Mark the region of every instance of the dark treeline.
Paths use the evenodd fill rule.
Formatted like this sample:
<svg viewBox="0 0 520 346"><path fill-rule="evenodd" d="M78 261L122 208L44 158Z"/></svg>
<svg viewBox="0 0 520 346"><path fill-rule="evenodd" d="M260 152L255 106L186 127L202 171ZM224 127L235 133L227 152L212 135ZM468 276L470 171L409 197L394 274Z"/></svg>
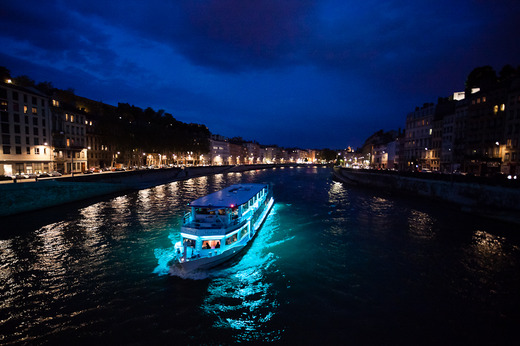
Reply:
<svg viewBox="0 0 520 346"><path fill-rule="evenodd" d="M206 126L198 124L190 124L184 123L175 119L172 114L166 113L162 110L156 111L149 107L144 110L138 107L132 106L126 103L119 103L115 113L101 118L99 124L101 132L107 135L111 135L118 139L118 145L125 149L133 149L138 146L143 152L154 153L180 153L191 152L200 154L209 152L209 142L210 132Z"/></svg>

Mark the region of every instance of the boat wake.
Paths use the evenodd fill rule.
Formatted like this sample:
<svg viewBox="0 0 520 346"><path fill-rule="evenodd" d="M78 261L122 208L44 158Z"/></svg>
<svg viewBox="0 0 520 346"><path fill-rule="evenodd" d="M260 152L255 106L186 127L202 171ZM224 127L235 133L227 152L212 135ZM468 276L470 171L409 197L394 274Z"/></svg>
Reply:
<svg viewBox="0 0 520 346"><path fill-rule="evenodd" d="M270 321L277 313L280 304L277 298L278 292L273 286L271 275L277 276L276 263L277 256L273 252L250 251L242 260L232 267L211 272L212 279L209 285L206 297L200 307L204 314L213 317L213 328L229 330L237 342L260 341L272 341L279 340L282 331L271 331L268 326Z"/></svg>
<svg viewBox="0 0 520 346"><path fill-rule="evenodd" d="M169 268L170 270L169 264L174 260L175 256L175 250L173 246L170 248L164 249L160 249L158 248L154 250L154 254L158 262L158 264L156 268L155 268L153 272L154 274L158 274L159 276L166 275L169 273Z"/></svg>
<svg viewBox="0 0 520 346"><path fill-rule="evenodd" d="M231 261L229 265L224 265L208 270L200 270L188 271L171 265L175 258L175 249L173 245L177 240L178 234L171 233L168 237L172 241L172 246L168 248L158 248L153 251L158 264L152 273L160 276L167 275L175 276L183 279L202 280L210 278L221 278L252 270L254 268L264 270L268 269L275 261L276 257L272 252L266 252L266 249L271 249L293 239L294 236L270 242L274 235L278 233L279 227L279 221L277 217L277 205L275 204L270 214L258 234L250 249L236 262Z"/></svg>

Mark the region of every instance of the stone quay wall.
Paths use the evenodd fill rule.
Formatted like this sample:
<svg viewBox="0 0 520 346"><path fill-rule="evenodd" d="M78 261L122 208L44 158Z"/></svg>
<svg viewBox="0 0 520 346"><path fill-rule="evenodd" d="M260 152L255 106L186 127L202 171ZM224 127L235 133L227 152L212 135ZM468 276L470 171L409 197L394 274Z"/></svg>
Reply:
<svg viewBox="0 0 520 346"><path fill-rule="evenodd" d="M455 181L448 179L436 179L436 177L426 178L432 173L422 173L429 175L422 178L409 176L392 173L388 174L369 171L334 167L334 176L341 181L352 184L380 189L388 191L401 192L429 198L435 200L444 201L460 207L462 211L472 212L520 224L520 189L514 183L509 186L504 186L497 184L486 184L481 182L474 182L470 176L467 183L460 177Z"/></svg>
<svg viewBox="0 0 520 346"><path fill-rule="evenodd" d="M36 210L114 193L124 193L128 191L143 189L175 181L188 179L196 177L231 172L241 172L251 170L272 168L276 165L248 165L232 166L208 166L178 167L148 170L124 171L76 175L56 178L41 178L37 180L0 184L0 217ZM282 166L291 166L287 164Z"/></svg>
<svg viewBox="0 0 520 346"><path fill-rule="evenodd" d="M0 216L5 216L59 205L71 202L127 190L126 186L119 184L114 184L99 182L84 182L80 183L55 180L45 180L47 181L28 182L13 184L0 184Z"/></svg>

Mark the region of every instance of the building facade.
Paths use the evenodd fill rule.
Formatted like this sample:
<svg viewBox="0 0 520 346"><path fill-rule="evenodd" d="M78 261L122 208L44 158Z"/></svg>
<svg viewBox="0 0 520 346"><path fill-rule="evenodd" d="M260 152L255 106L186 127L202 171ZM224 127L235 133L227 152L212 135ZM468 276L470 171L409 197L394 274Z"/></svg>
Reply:
<svg viewBox="0 0 520 346"><path fill-rule="evenodd" d="M229 143L224 140L219 140L212 138L210 140L210 149L211 165L228 165L230 158L230 150Z"/></svg>
<svg viewBox="0 0 520 346"><path fill-rule="evenodd" d="M34 88L25 88L2 82L0 86L0 127L2 142L0 154L0 175L10 175L33 174L55 170L53 159L49 98Z"/></svg>
<svg viewBox="0 0 520 346"><path fill-rule="evenodd" d="M88 121L84 112L76 110L74 106L65 103L57 98L53 98L51 110L52 114L52 118L54 157L57 171L64 174L79 173L84 172L88 169L87 160L87 149L86 130Z"/></svg>
<svg viewBox="0 0 520 346"><path fill-rule="evenodd" d="M507 98L506 111L504 122L504 126L505 134L504 138L505 142L503 146L503 160L501 170L502 173L509 175L520 177L520 163L519 165L520 157L520 79L516 79L512 84Z"/></svg>
<svg viewBox="0 0 520 346"><path fill-rule="evenodd" d="M417 107L415 111L408 114L406 120L406 124L404 146L404 151L401 156L404 161L404 166L410 170L427 170L431 169L432 159L432 146L433 120L436 106L432 103L426 103L421 108Z"/></svg>
<svg viewBox="0 0 520 346"><path fill-rule="evenodd" d="M500 172L503 149L506 143L504 138L505 128L507 91L505 87L501 86L484 90L480 90L467 96L468 101L467 120L465 131L466 136L465 141L464 160L463 164L465 172L476 175L492 175Z"/></svg>

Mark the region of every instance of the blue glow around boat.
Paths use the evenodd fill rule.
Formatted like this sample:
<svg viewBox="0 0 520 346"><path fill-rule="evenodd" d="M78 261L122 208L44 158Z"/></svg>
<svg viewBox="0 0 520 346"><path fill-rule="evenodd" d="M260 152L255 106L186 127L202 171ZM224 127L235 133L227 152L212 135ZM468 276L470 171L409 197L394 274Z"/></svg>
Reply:
<svg viewBox="0 0 520 346"><path fill-rule="evenodd" d="M209 269L227 261L239 253L253 239L267 217L274 203L271 188L266 184L236 184L190 202L190 211L184 217L180 234L182 239L175 244L175 256L172 267L180 268L186 271L191 271L199 269Z"/></svg>

